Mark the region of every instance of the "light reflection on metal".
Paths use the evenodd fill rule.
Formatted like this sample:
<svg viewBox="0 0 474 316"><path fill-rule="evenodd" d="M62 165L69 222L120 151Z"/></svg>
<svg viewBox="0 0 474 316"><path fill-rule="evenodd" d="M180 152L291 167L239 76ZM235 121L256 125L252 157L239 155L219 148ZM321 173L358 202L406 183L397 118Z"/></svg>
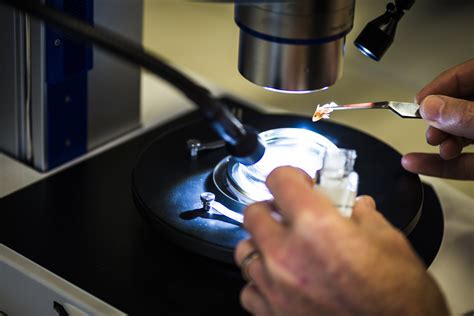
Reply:
<svg viewBox="0 0 474 316"><path fill-rule="evenodd" d="M266 131L259 134L262 142L266 146L266 150L265 154L259 162L251 166L246 166L229 160L227 168L228 189L235 195L237 200L244 203L248 203L271 199L272 197L265 184L265 180L272 170L280 166L290 166L297 167L305 171L309 176L314 177L316 173L322 166L322 160L326 150L334 150L338 147L325 137L312 131L294 128L283 128Z"/></svg>
<svg viewBox="0 0 474 316"><path fill-rule="evenodd" d="M240 223L243 223L244 219L244 216L241 214L231 210L222 204L216 201L214 201L212 207L213 210L227 217Z"/></svg>
<svg viewBox="0 0 474 316"><path fill-rule="evenodd" d="M325 87L321 89L313 90L283 90L270 87L264 87L264 89L272 92L276 92L286 94L308 94L321 91L327 90L330 87Z"/></svg>
<svg viewBox="0 0 474 316"><path fill-rule="evenodd" d="M356 44L355 44L360 51L366 56L375 60L379 60L378 59L371 51L364 47L360 45Z"/></svg>

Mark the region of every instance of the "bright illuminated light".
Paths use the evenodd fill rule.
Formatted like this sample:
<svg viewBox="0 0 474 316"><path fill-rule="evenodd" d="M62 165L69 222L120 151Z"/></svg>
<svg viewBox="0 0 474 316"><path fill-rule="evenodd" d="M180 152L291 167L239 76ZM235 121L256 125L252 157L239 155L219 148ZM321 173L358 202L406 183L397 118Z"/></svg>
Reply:
<svg viewBox="0 0 474 316"><path fill-rule="evenodd" d="M268 91L281 93L290 94L307 94L322 91L326 90L330 87L324 87L320 89L312 90L284 90L278 89L271 87L264 87L264 89L268 90Z"/></svg>
<svg viewBox="0 0 474 316"><path fill-rule="evenodd" d="M372 55L370 51L364 47L360 47L363 53L368 56L370 57Z"/></svg>
<svg viewBox="0 0 474 316"><path fill-rule="evenodd" d="M379 61L377 60L381 59L376 56L369 50L365 47L358 43L356 43L357 48L366 56L373 59Z"/></svg>
<svg viewBox="0 0 474 316"><path fill-rule="evenodd" d="M282 128L264 132L259 135L263 143L267 147L265 153L261 160L252 166L246 166L239 164L235 164L230 172L232 179L237 185L239 191L252 201L259 201L271 199L272 197L265 184L265 180L272 170L280 166L291 166L299 168L305 171L309 176L314 177L316 173L322 166L323 157L326 150L332 150L337 149L337 146L325 137L312 131L294 128Z"/></svg>

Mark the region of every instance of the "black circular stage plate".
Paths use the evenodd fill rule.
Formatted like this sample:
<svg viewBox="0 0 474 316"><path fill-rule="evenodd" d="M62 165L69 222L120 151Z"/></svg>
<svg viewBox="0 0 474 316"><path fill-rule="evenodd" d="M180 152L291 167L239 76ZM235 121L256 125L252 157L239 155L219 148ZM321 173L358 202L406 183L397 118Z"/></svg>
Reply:
<svg viewBox="0 0 474 316"><path fill-rule="evenodd" d="M207 213L201 208L200 193L207 191L215 193L218 201L235 210L230 200L220 194L213 184L212 173L215 166L228 155L224 149L202 152L197 159L192 159L187 149L187 139L198 139L204 142L214 141L219 138L204 120L197 118L178 125L171 127L150 145L143 153L139 159L133 173L132 188L137 207L152 226L176 243L194 252L225 262L232 262L233 251L238 242L248 236L240 224L221 215ZM421 215L424 195L423 186L419 177L404 170L401 165L401 155L394 149L377 139L360 131L341 125L325 121L314 124L306 117L287 115L270 115L257 112L239 104L243 112L243 123L262 131L285 127L305 128L316 132L328 138L340 148L356 149L358 157L355 166L360 178L359 195L368 194L376 200L378 209L393 225L408 235L414 230L425 230L429 235L431 227L416 227ZM442 232L422 242L436 243L437 247L433 247L434 253L425 254L425 262L431 262L439 248Z"/></svg>

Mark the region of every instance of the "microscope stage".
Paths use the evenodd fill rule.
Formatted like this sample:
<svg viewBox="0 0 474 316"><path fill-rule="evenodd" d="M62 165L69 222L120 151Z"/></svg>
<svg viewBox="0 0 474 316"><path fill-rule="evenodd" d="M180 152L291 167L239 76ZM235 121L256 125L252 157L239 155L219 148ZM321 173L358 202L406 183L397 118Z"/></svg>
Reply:
<svg viewBox="0 0 474 316"><path fill-rule="evenodd" d="M206 212L202 207L200 196L202 192L211 192L215 194L216 200L232 210L242 212L245 205L231 198L215 185L213 174L215 167L228 155L224 148L203 151L195 158L190 157L187 141L191 139L199 139L202 143L216 141L218 137L204 120L199 119L169 129L155 140L142 154L133 170L132 187L135 204L148 223L158 232L162 233L172 241L189 250L220 261L232 262L233 251L238 242L248 236L241 224L218 213ZM419 177L404 170L401 165L401 155L394 149L377 139L360 131L330 122L312 123L310 118L290 115L270 115L257 112L232 99L226 99L225 103L241 111L243 123L262 131L280 128L302 128L314 131L326 137L338 147L355 149L358 156L355 167L360 177L359 195L371 195L376 200L378 209L393 225L405 233L427 265L431 263L439 248L442 236L442 217L440 207L424 212L426 205L438 205L436 195L430 194L431 201L424 201L424 187ZM425 234L432 234L428 240L416 237Z"/></svg>

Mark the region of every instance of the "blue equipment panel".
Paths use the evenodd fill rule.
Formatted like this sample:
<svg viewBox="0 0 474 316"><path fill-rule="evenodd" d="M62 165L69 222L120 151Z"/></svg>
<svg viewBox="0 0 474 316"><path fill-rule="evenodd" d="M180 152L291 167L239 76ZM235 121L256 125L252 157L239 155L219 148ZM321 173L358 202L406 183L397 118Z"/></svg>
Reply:
<svg viewBox="0 0 474 316"><path fill-rule="evenodd" d="M46 26L46 87L47 151L47 168L52 169L87 152L88 84L88 72L93 66L93 53L92 46L81 42L65 34L61 30ZM77 18L93 23L93 0L46 0L47 4L57 9L65 12Z"/></svg>

